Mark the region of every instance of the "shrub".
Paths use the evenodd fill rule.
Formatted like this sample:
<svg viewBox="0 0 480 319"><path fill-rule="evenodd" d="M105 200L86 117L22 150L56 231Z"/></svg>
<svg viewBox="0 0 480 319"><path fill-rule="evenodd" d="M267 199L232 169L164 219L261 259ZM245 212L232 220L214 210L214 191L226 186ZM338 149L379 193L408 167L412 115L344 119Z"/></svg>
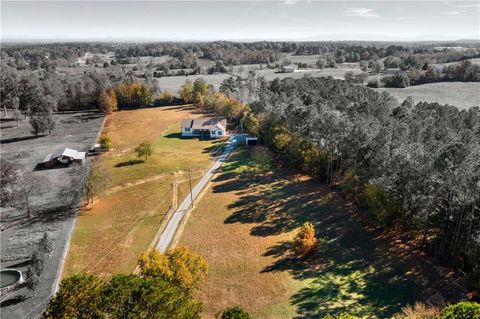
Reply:
<svg viewBox="0 0 480 319"><path fill-rule="evenodd" d="M223 312L216 314L216 318L219 319L249 319L251 318L249 314L239 306L232 306L234 307L229 307L224 310Z"/></svg>
<svg viewBox="0 0 480 319"><path fill-rule="evenodd" d="M100 139L100 144L102 151L109 151L111 146L111 139L107 136L102 136Z"/></svg>
<svg viewBox="0 0 480 319"><path fill-rule="evenodd" d="M305 151L303 155L304 159L304 165L303 169L308 175L319 180L322 180L326 178L326 172L328 164L328 154L325 150L315 147L311 147Z"/></svg>
<svg viewBox="0 0 480 319"><path fill-rule="evenodd" d="M422 303L415 303L415 306L410 306L402 307L402 313L394 315L394 319L435 319L439 312L438 308L428 306Z"/></svg>
<svg viewBox="0 0 480 319"><path fill-rule="evenodd" d="M364 204L365 201L364 188L359 176L352 171L348 171L344 176L340 182L340 188L345 195L348 200L356 204Z"/></svg>
<svg viewBox="0 0 480 319"><path fill-rule="evenodd" d="M264 146L257 146L259 145L255 146L251 149L251 158L258 167L262 170L268 170L270 167L272 161L272 157L270 151Z"/></svg>
<svg viewBox="0 0 480 319"><path fill-rule="evenodd" d="M313 224L309 222L305 222L297 234L294 239L294 245L295 253L300 256L306 256L313 252L317 245L317 240L315 237L315 232Z"/></svg>
<svg viewBox="0 0 480 319"><path fill-rule="evenodd" d="M461 302L456 304L448 306L444 308L439 318L442 319L480 319L480 304L475 302Z"/></svg>
<svg viewBox="0 0 480 319"><path fill-rule="evenodd" d="M158 97L158 101L159 100L166 103L171 103L175 100L176 96L172 93L168 91L163 91L165 92L160 93Z"/></svg>
<svg viewBox="0 0 480 319"><path fill-rule="evenodd" d="M393 202L386 192L379 188L378 186L369 183L365 185L365 198L368 206L373 214L373 216L378 223L383 226L391 226L394 220L397 215L398 209L397 205Z"/></svg>

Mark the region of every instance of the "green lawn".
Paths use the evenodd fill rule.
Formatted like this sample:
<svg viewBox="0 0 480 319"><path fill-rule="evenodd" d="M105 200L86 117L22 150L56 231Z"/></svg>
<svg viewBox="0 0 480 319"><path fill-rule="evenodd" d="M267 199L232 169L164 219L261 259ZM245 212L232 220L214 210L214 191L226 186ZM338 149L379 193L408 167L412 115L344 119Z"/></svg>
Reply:
<svg viewBox="0 0 480 319"><path fill-rule="evenodd" d="M422 291L414 280L410 279L411 264L390 253L388 245L377 239L354 218L343 201L325 188L303 177L291 176L280 170L271 171L261 174L252 168L248 150L242 149L235 152L231 160L214 180L210 190L198 204L187 222L180 242L205 256L210 266L206 284L199 296L204 303L206 318L212 318L215 312L228 305L239 304L253 314L254 318L291 318L297 316L309 318L321 318L328 313L336 314L345 311L357 316L387 318L399 311L401 307L416 301ZM291 241L298 227L306 221L314 223L319 243L318 249L312 257L306 260L299 259L292 254Z"/></svg>

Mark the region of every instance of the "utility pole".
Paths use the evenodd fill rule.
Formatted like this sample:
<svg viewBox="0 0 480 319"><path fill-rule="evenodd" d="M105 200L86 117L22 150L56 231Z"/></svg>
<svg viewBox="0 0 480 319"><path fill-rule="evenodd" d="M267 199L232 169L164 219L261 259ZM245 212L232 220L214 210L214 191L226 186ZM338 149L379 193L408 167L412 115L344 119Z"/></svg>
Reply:
<svg viewBox="0 0 480 319"><path fill-rule="evenodd" d="M190 191L191 203L191 208L193 208L193 197L192 190L191 175L191 171L190 169L188 170L189 180Z"/></svg>

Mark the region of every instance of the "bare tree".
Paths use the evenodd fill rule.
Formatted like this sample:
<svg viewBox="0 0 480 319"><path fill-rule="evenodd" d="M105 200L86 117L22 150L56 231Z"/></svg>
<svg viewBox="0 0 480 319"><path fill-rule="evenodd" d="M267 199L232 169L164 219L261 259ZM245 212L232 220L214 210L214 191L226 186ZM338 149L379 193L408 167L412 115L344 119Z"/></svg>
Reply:
<svg viewBox="0 0 480 319"><path fill-rule="evenodd" d="M93 203L94 197L103 194L107 189L111 183L111 174L108 169L101 165L95 165L92 169L85 183L85 190L84 195L87 203Z"/></svg>
<svg viewBox="0 0 480 319"><path fill-rule="evenodd" d="M18 170L16 182L14 186L14 206L19 209L26 211L28 218L31 218L32 212L31 201L31 197L38 193L42 184L43 179L37 175L33 172L22 169L24 170Z"/></svg>

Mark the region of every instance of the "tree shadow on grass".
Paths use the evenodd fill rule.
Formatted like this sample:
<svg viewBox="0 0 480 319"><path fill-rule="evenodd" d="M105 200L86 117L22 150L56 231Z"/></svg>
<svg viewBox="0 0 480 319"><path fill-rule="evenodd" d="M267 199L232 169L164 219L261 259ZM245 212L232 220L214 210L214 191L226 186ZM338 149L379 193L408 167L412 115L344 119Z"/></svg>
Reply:
<svg viewBox="0 0 480 319"><path fill-rule="evenodd" d="M4 300L0 303L0 307L2 308L11 306L23 302L29 298L24 295L17 295L10 298Z"/></svg>
<svg viewBox="0 0 480 319"><path fill-rule="evenodd" d="M240 223L253 225L250 232L252 236L266 237L292 231L306 221L314 223L319 244L314 254L307 259L301 259L293 255L291 243L281 242L269 248L263 255L275 257L275 262L264 268L261 272L288 272L296 279L303 282L303 287L290 298L290 302L295 306L301 318L321 318L329 313L338 314L345 311L358 316L370 316L389 317L400 310L401 306L415 302L421 291L416 284L404 276L406 271L398 258L391 255L355 220L351 216L340 199L326 188L305 179L296 179L289 175L281 172L261 174L249 169L251 165L246 154L235 155L215 180L217 184L213 187L213 192L235 192L239 199L227 206L232 212L224 222L228 224Z"/></svg>
<svg viewBox="0 0 480 319"><path fill-rule="evenodd" d="M176 139L187 139L187 137L182 137L181 133L171 133L169 134L162 136L166 138L167 138L171 139L169 138Z"/></svg>
<svg viewBox="0 0 480 319"><path fill-rule="evenodd" d="M135 165L139 164L144 163L144 160L134 159L136 160L130 160L116 164L115 167L122 167Z"/></svg>

